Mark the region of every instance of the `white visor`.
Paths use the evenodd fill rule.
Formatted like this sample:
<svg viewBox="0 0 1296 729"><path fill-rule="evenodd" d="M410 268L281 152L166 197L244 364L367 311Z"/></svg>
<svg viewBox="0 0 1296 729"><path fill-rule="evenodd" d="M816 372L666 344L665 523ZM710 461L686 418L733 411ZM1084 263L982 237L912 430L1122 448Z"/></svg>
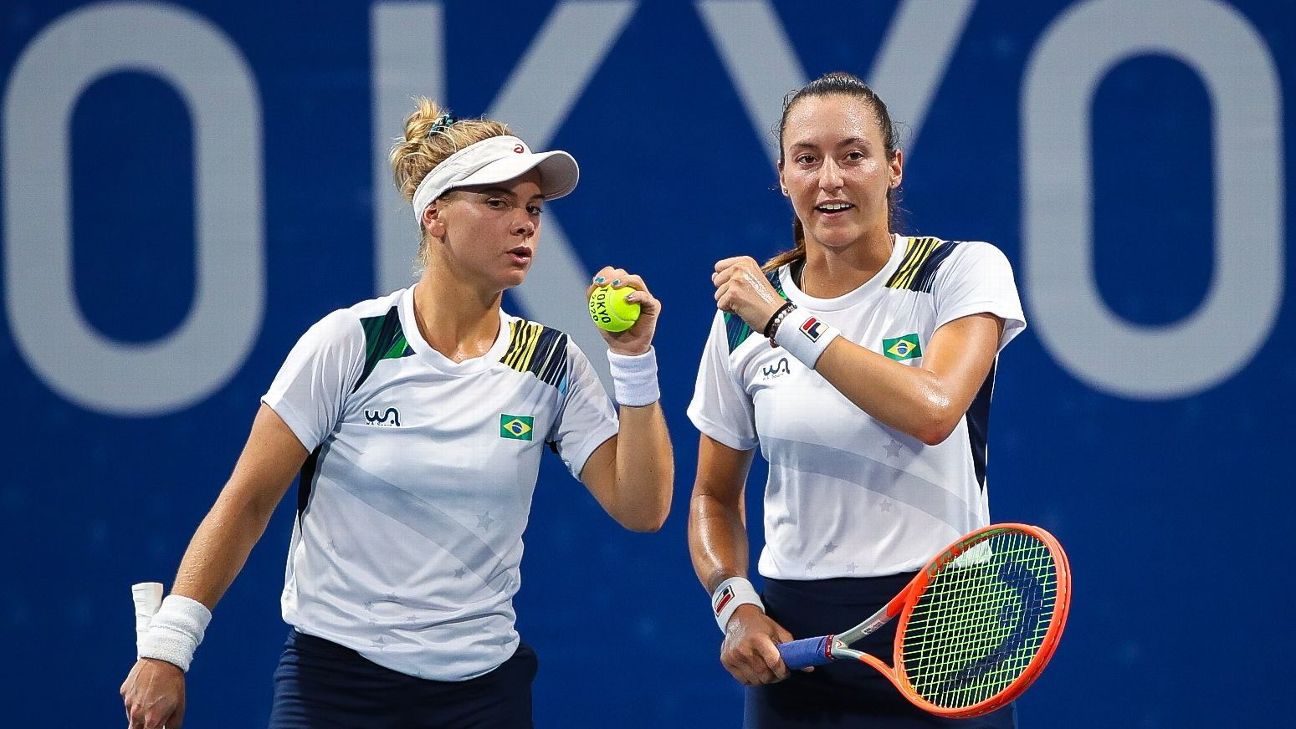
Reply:
<svg viewBox="0 0 1296 729"><path fill-rule="evenodd" d="M546 200L561 198L574 190L579 178L579 167L570 153L558 150L533 154L522 139L512 136L495 136L470 145L452 154L429 172L416 188L412 202L415 213L420 221L427 206L450 190L463 187L502 183L519 177L538 167L541 175L541 193Z"/></svg>

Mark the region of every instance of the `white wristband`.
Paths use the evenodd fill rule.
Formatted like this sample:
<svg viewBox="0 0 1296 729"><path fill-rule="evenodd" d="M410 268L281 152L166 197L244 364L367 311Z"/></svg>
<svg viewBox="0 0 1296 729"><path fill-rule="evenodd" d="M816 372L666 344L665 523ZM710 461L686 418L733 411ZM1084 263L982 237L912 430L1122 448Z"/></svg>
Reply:
<svg viewBox="0 0 1296 729"><path fill-rule="evenodd" d="M139 640L138 650L140 658L151 658L166 661L187 672L197 647L202 640L211 618L211 612L201 603L183 596L172 594L164 599L160 608L150 622L147 634Z"/></svg>
<svg viewBox="0 0 1296 729"><path fill-rule="evenodd" d="M832 341L840 335L839 331L830 325L820 320L813 314L798 307L789 312L782 321L774 335L774 339L777 344L812 369Z"/></svg>
<svg viewBox="0 0 1296 729"><path fill-rule="evenodd" d="M651 346L647 352L637 355L624 355L608 350L607 355L614 388L614 398L618 404L629 406L646 406L658 401L660 397L660 393L657 376L658 371L655 351Z"/></svg>
<svg viewBox="0 0 1296 729"><path fill-rule="evenodd" d="M721 631L725 633L729 621L733 614L739 606L747 604L755 605L763 612L764 606L750 581L742 577L732 577L721 583L712 595L712 604L713 614Z"/></svg>

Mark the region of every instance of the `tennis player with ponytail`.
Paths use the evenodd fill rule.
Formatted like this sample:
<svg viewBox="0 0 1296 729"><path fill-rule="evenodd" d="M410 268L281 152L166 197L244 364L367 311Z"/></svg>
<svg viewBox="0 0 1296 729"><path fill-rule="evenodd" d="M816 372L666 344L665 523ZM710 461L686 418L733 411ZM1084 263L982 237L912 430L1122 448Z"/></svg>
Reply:
<svg viewBox="0 0 1296 729"><path fill-rule="evenodd" d="M720 260L713 274L718 311L703 355L689 416L702 433L688 528L694 569L708 592L723 637L721 662L747 689L745 726L760 729L803 727L1013 727L1012 705L977 719L957 721L929 715L911 705L875 670L842 662L789 674L775 645L844 629L880 608L905 587L916 571L954 539L989 522L985 475L988 411L998 353L1026 324L1008 260L991 244L903 236L893 232L895 192L901 182L904 162L886 106L858 77L836 72L817 79L786 98L780 128L779 181L793 208L795 247L761 267L748 256ZM764 495L764 546L758 565L765 586L759 596L749 581L742 493L755 447L770 464ZM862 651L890 656L893 625L868 637Z"/></svg>
<svg viewBox="0 0 1296 729"><path fill-rule="evenodd" d="M266 393L234 472L188 547L171 591L139 640L140 657L121 688L130 727L179 729L184 715L184 675L220 597L234 579L295 475L300 473L297 515L288 556L281 612L292 628L276 674L271 727L509 728L531 726L531 689L537 658L514 629L512 598L520 584L519 563L541 453L549 444L612 517L631 531L655 531L669 511L673 470L671 446L658 399L657 368L651 344L661 306L639 276L604 267L591 283L631 287L643 313L631 329L605 336L618 406L612 405L585 356L565 333L502 312L501 293L522 283L539 249L543 205L572 191L578 180L578 165L565 151L534 153L504 125L490 120L455 120L423 98L391 155L397 186L412 206L419 227L422 274L414 286L328 314L298 341ZM621 436L635 446L618 448Z"/></svg>

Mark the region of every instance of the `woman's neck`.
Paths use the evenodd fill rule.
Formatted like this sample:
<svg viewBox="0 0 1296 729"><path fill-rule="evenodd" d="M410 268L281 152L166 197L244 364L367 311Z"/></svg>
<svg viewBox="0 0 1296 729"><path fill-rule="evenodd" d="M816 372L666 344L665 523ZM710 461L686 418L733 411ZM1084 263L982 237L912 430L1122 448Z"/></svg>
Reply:
<svg viewBox="0 0 1296 729"><path fill-rule="evenodd" d="M502 291L484 291L456 276L441 266L430 265L424 272L414 290L413 308L420 334L430 347L455 362L482 356L491 348L498 335L500 324L499 314Z"/></svg>
<svg viewBox="0 0 1296 729"><path fill-rule="evenodd" d="M809 296L827 299L839 297L856 289L878 274L890 259L894 242L890 232L876 234L843 248L835 249L818 244L812 240L807 240L805 265L802 270L799 288Z"/></svg>

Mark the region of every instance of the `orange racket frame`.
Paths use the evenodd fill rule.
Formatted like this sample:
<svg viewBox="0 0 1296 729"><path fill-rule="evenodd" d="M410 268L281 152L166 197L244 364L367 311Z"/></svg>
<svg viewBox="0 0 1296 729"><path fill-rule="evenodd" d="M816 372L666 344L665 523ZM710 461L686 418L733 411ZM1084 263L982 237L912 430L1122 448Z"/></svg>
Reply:
<svg viewBox="0 0 1296 729"><path fill-rule="evenodd" d="M1071 586L1069 561L1058 540L1043 528L1017 523L1001 523L978 529L958 539L928 563L900 593L878 612L844 633L800 640L778 646L789 668L801 668L812 665L821 665L837 660L857 660L879 671L910 701L927 712L948 718L968 718L983 715L1003 707L1021 695L1038 677L1053 655L1063 632L1069 610ZM915 608L928 585L946 566L974 547L996 536L1010 532L1025 535L1044 545L1053 559L1055 581L1052 613L1049 617L1049 624L1034 655L1020 673L1006 686L990 696L971 704L952 707L938 705L923 697L914 686L906 670L903 652L906 630ZM852 643L899 616L891 666L880 658L847 647Z"/></svg>

